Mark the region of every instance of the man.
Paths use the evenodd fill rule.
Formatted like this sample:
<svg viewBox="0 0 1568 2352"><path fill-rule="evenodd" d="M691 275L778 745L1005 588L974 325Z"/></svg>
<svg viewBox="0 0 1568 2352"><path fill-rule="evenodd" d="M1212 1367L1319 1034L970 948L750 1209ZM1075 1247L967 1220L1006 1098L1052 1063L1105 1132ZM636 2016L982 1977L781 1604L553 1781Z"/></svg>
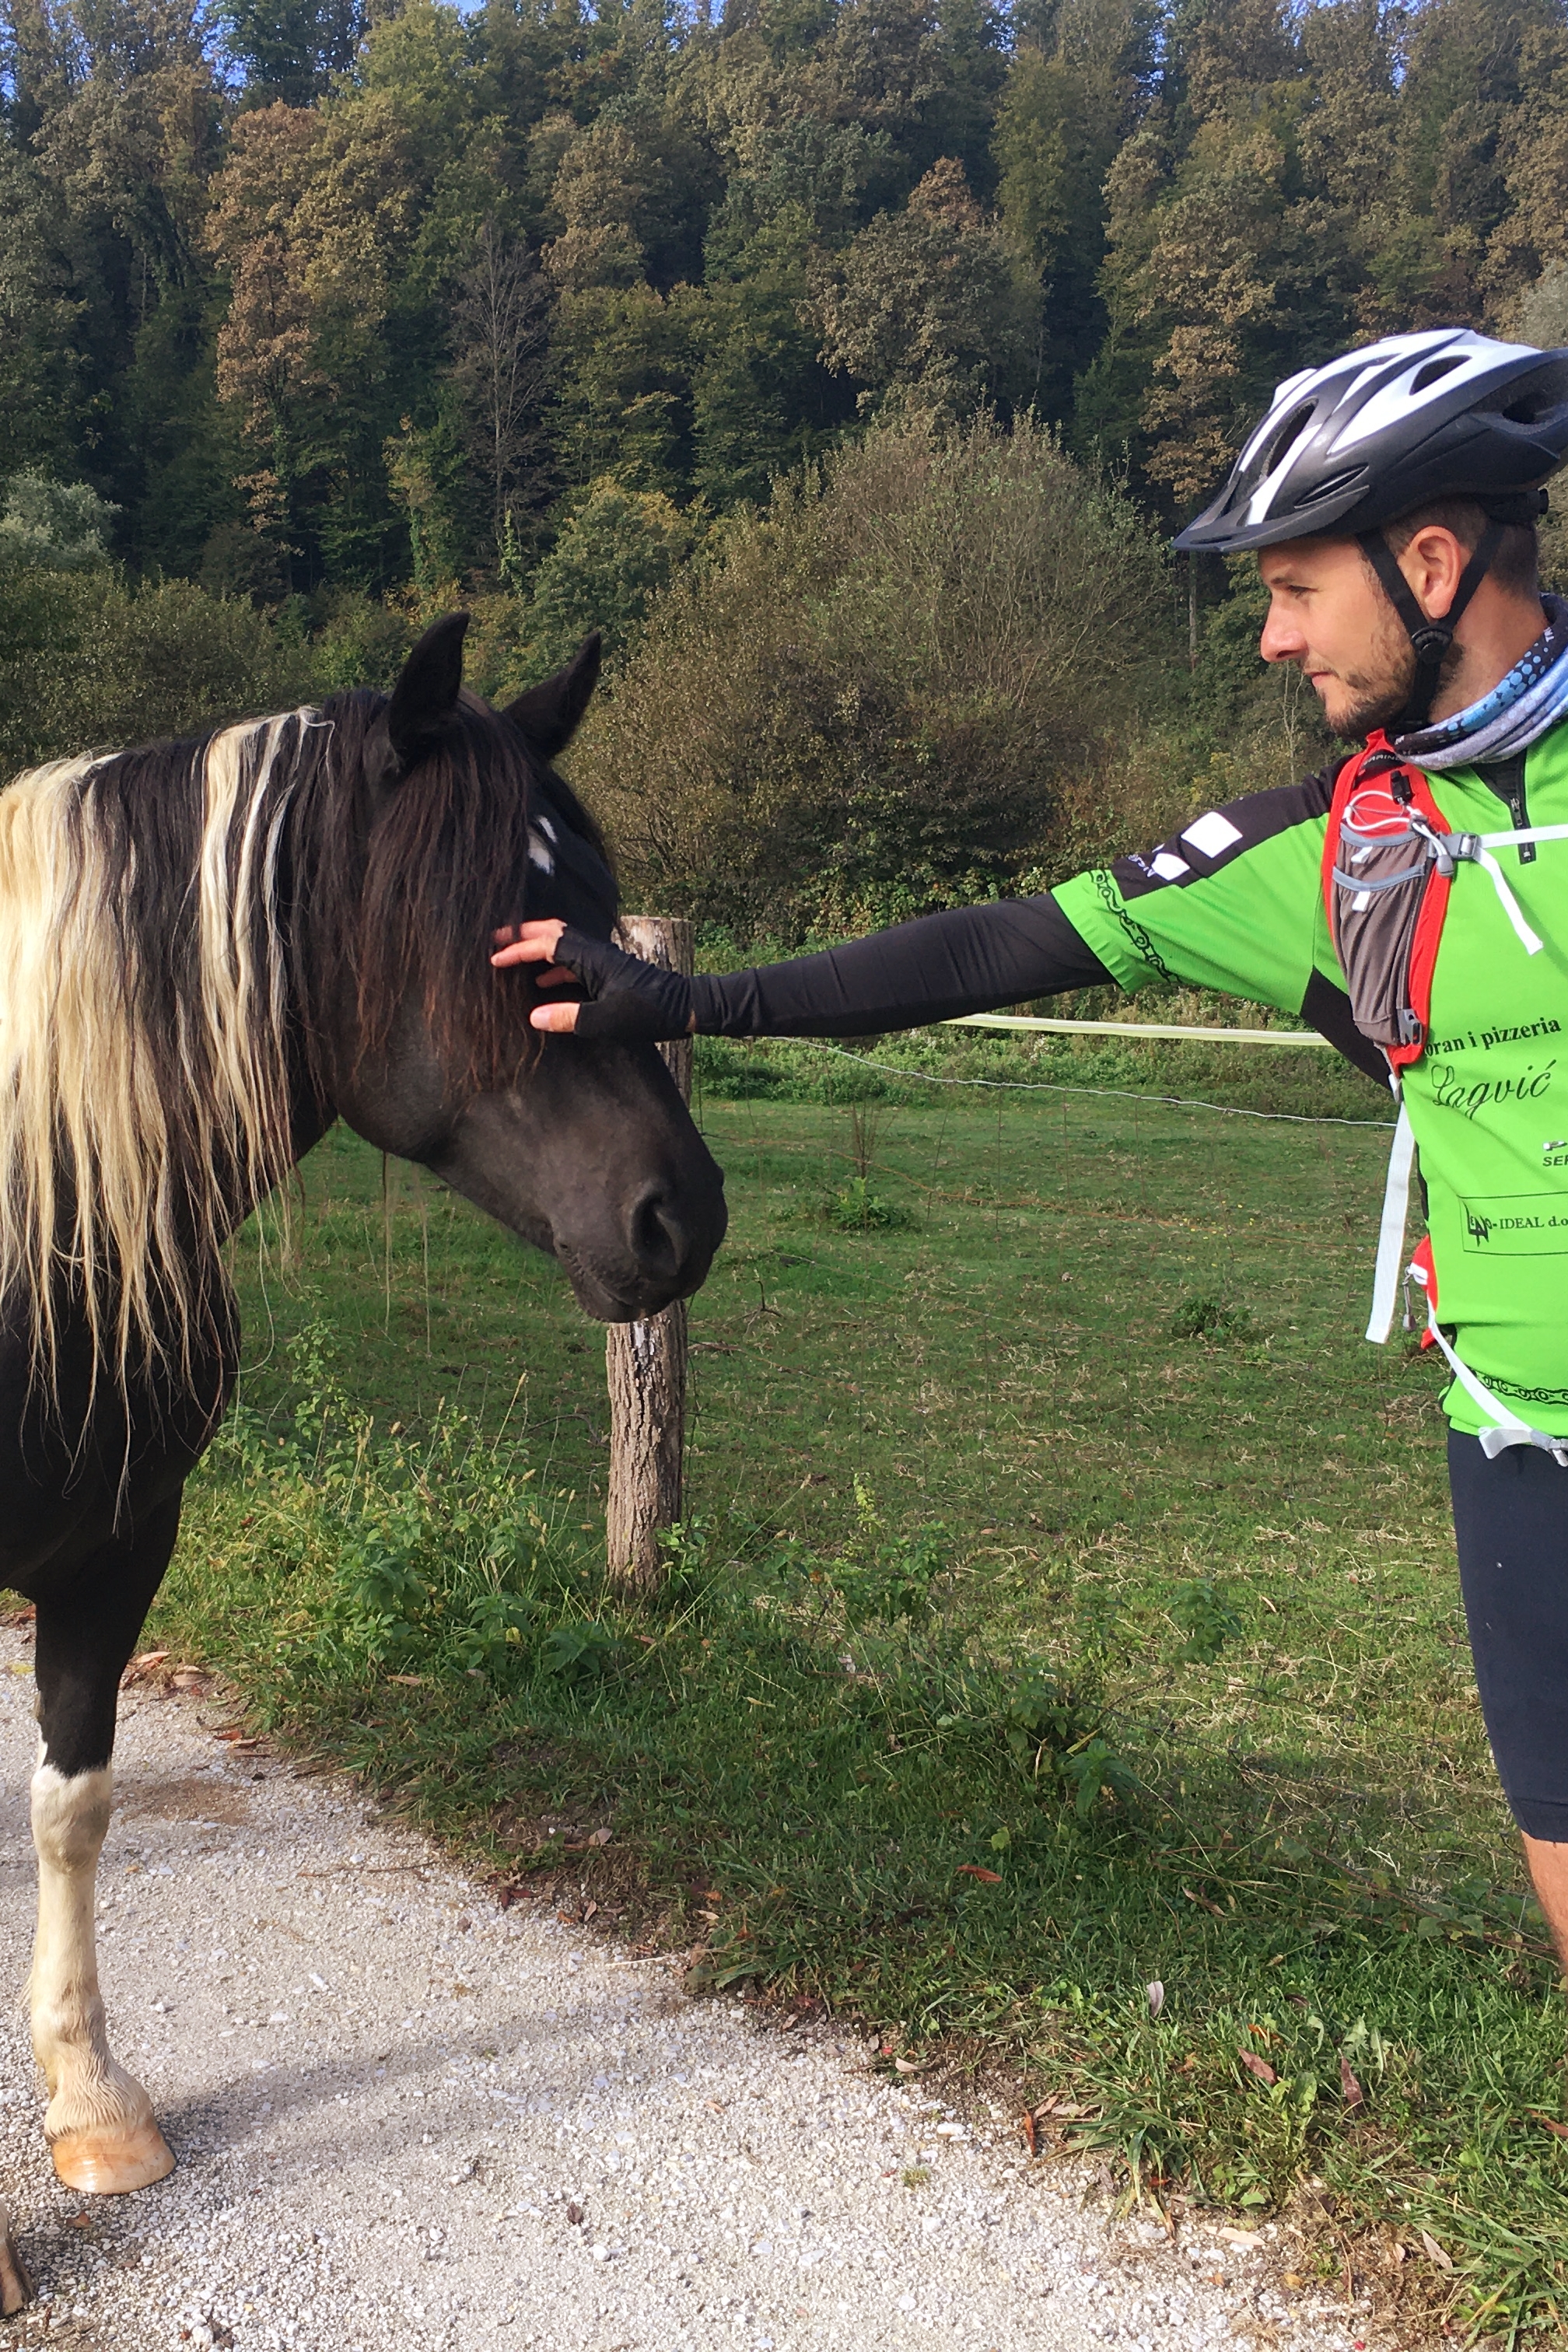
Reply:
<svg viewBox="0 0 1568 2352"><path fill-rule="evenodd" d="M1568 452L1568 349L1544 353L1453 329L1391 338L1282 384L1218 497L1175 543L1226 553L1256 549L1270 604L1260 654L1302 670L1336 732L1368 748L1322 774L1205 813L1164 844L1030 899L953 910L771 968L686 982L550 922L524 924L493 961L538 964L541 988L579 979L590 1001L535 1007L535 1026L587 1035L866 1034L1110 981L1129 990L1164 976L1257 998L1305 1018L1404 1097L1377 1282L1384 1325L1397 1281L1410 1132L1419 1145L1429 1229L1412 1269L1427 1291L1430 1339L1449 1362L1450 1471L1463 1590L1488 1733L1541 1901L1568 1966L1568 605L1538 591L1534 521L1546 504L1541 485Z"/></svg>

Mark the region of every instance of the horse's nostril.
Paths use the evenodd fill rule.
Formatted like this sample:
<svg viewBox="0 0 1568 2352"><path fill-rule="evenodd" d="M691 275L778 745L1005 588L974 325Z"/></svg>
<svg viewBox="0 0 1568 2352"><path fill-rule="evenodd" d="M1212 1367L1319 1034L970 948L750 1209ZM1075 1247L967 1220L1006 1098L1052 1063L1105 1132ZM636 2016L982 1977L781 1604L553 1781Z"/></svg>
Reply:
<svg viewBox="0 0 1568 2352"><path fill-rule="evenodd" d="M639 1269L649 1275L668 1276L679 1272L685 1258L685 1241L672 1215L668 1197L658 1192L651 1192L637 1203L631 1219L629 1238L632 1253Z"/></svg>

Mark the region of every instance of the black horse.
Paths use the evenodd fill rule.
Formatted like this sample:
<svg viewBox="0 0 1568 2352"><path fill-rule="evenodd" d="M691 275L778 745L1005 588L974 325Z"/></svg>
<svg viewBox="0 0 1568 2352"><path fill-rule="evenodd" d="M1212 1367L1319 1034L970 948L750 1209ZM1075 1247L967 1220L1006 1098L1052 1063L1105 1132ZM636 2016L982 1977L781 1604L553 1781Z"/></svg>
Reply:
<svg viewBox="0 0 1568 2352"><path fill-rule="evenodd" d="M607 937L616 909L611 872L594 824L551 765L579 723L598 675L597 638L560 675L499 713L463 688L461 614L426 632L389 698L363 691L188 741L46 766L0 793L0 1579L36 1603L40 1759L32 1791L41 1898L31 1993L34 2045L51 2094L45 2126L60 2179L92 2192L143 2187L173 2166L145 2093L110 2055L93 1954L94 1876L110 1812L117 1686L175 1543L184 1483L219 1422L236 1376L237 1328L222 1250L231 1232L338 1117L377 1148L414 1160L564 1265L582 1307L606 1321L647 1316L700 1286L725 1228L721 1177L652 1047L552 1048L527 1025L533 988L488 963L490 933L528 907ZM0 2305L16 2310L26 2292L0 2214Z"/></svg>

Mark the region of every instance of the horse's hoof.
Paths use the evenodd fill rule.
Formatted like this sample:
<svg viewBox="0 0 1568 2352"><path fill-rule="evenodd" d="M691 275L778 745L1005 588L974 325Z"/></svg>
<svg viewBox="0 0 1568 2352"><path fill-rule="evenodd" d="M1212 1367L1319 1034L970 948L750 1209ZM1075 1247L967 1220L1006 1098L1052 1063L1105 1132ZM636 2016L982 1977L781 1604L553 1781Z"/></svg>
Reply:
<svg viewBox="0 0 1568 2352"><path fill-rule="evenodd" d="M155 2124L148 2122L128 2127L108 2128L65 2134L51 2144L51 2154L57 2176L66 2186L94 2195L121 2194L140 2189L169 2176L176 2161Z"/></svg>
<svg viewBox="0 0 1568 2352"><path fill-rule="evenodd" d="M0 2315L9 2317L20 2311L31 2300L32 2287L6 2229L0 2236Z"/></svg>

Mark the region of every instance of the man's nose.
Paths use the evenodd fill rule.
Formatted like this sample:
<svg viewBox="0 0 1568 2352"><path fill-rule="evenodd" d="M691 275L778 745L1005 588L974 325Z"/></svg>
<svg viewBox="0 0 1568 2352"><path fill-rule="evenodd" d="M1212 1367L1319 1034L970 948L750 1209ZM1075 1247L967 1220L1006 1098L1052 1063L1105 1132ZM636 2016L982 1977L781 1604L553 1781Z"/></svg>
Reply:
<svg viewBox="0 0 1568 2352"><path fill-rule="evenodd" d="M1269 615L1262 625L1262 635L1258 639L1258 650L1267 661L1300 661L1307 649L1307 634L1288 606L1282 613L1279 604L1269 604Z"/></svg>
<svg viewBox="0 0 1568 2352"><path fill-rule="evenodd" d="M1300 660L1306 649L1304 635L1289 615L1271 608L1264 625L1259 642L1259 654L1266 662Z"/></svg>

